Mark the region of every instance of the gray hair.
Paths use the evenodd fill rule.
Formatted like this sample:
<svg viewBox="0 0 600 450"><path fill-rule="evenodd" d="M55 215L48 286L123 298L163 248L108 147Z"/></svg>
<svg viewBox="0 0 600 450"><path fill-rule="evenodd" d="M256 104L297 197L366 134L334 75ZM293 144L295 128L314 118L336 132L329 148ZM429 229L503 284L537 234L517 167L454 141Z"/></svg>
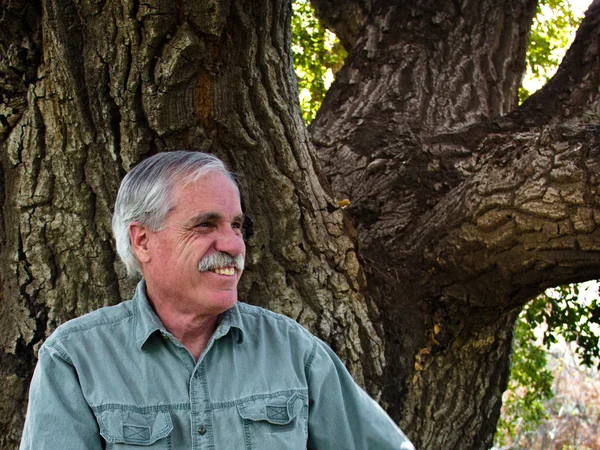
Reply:
<svg viewBox="0 0 600 450"><path fill-rule="evenodd" d="M138 222L154 231L161 229L169 212L174 206L171 193L176 182L183 181L183 186L196 181L207 174L217 172L225 175L232 181L239 195L239 190L233 174L229 172L222 161L216 157L205 153L188 151L173 151L157 154L143 161L133 168L122 180L116 200L112 221L113 232L115 236L117 253L124 263L129 275L141 274L140 264L132 249L129 234L129 227L132 222Z"/></svg>

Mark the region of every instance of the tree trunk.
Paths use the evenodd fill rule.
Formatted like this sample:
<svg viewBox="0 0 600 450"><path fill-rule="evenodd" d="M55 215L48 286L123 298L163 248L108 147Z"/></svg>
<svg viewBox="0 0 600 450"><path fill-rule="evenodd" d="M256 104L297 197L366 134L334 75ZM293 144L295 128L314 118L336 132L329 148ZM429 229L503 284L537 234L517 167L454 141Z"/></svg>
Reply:
<svg viewBox="0 0 600 450"><path fill-rule="evenodd" d="M66 0L14 1L3 3L0 25L1 126L0 229L0 450L17 448L36 351L47 335L65 320L131 296L134 285L116 256L110 230L110 217L120 178L138 161L157 152L183 148L214 152L238 174L246 216L247 267L240 286L240 299L291 315L328 342L372 395L379 398L420 449L488 449L496 423L508 371L512 325L521 305L546 286L599 276L598 136L598 0L565 66L547 91L511 114L521 73L527 32L534 8L533 2L458 2L441 6L435 2L333 1L319 10L327 24L344 28L345 44L353 52L310 131L337 199L349 198L352 204L343 212L331 192L298 109L296 83L291 64L289 26L292 6L285 0L130 1L74 2Z"/></svg>
<svg viewBox="0 0 600 450"><path fill-rule="evenodd" d="M239 176L243 206L247 217L247 266L240 289L242 299L284 313L300 321L330 343L347 364L354 376L376 397L382 391L377 382L384 369L383 341L369 315L378 313L359 292L363 282L350 225L322 185L299 110L289 47L290 3L276 0L249 3L224 1L179 3L159 1L142 3L45 1L40 5L12 2L3 9L17 20L20 34L3 34L3 47L14 49L19 61L7 61L3 69L7 77L31 59L35 60L27 79L12 77L6 98L16 105L3 122L2 164L3 188L1 269L2 277L1 349L3 400L0 418L0 448L16 448L20 433L27 390L39 345L56 326L68 319L131 296L135 281L126 279L122 264L117 261L110 233L110 216L119 181L129 168L148 154L182 148L209 151L221 156ZM27 46L23 46L23 29L29 31ZM26 20L34 20L29 30Z"/></svg>
<svg viewBox="0 0 600 450"><path fill-rule="evenodd" d="M600 271L599 192L600 139L597 127L599 74L598 29L600 2L595 2L579 32L578 38L553 82L512 114L522 71L527 33L535 7L535 2L457 2L443 6L426 1L417 0L401 3L379 2L364 25L357 42L310 129L321 160L338 199L348 199L347 211L357 228L368 284L367 293L384 313L386 366L383 401L420 449L486 449L490 448L508 375L512 327L522 304L549 286L595 278Z"/></svg>

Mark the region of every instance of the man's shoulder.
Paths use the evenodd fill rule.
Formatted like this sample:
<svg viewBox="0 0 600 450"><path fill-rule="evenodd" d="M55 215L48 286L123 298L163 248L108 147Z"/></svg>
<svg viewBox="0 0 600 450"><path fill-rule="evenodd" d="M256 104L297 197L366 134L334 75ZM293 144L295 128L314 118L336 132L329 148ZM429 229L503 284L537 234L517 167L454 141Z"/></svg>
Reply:
<svg viewBox="0 0 600 450"><path fill-rule="evenodd" d="M244 323L244 327L273 328L278 330L279 332L296 333L300 336L311 340L315 339L314 335L296 321L288 316L257 306L239 302L238 307Z"/></svg>
<svg viewBox="0 0 600 450"><path fill-rule="evenodd" d="M297 322L293 319L283 314L272 311L259 306L252 305L247 303L238 302L238 306L240 313L244 316L254 317L265 320L266 322L279 323L284 324L293 328L298 328L308 332Z"/></svg>
<svg viewBox="0 0 600 450"><path fill-rule="evenodd" d="M61 324L50 336L45 343L48 345L55 345L65 340L74 335L90 332L102 332L103 328L112 329L120 324L129 320L133 317L133 303L131 299L112 306L106 306L85 314Z"/></svg>

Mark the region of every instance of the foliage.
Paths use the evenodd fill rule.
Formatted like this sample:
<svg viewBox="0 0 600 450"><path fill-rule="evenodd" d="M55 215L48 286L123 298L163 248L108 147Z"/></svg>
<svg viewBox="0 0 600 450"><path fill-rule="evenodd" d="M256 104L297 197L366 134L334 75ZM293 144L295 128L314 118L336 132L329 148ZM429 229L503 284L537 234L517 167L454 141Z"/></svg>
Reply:
<svg viewBox="0 0 600 450"><path fill-rule="evenodd" d="M558 342L574 343L575 352L584 366L591 367L600 357L600 305L598 295L593 299L581 300L581 285L574 284L550 289L525 306L517 322L514 334L513 354L509 384L504 400L502 417L499 422L495 439L496 446L503 447L508 437L512 441L518 441L517 434L525 434L537 429L548 416L547 409L548 401L554 396L553 387L554 376L547 365L547 350Z"/></svg>
<svg viewBox="0 0 600 450"><path fill-rule="evenodd" d="M518 432L528 432L536 428L547 416L544 405L553 395L552 387L553 375L547 367L547 359L546 352L535 343L536 339L533 328L526 318L530 309L535 309L538 303L543 303L543 296L537 298L534 302L526 306L517 322L514 334L514 345L509 383L503 404L504 412L499 421L496 437L496 444L504 447L507 435L514 441Z"/></svg>
<svg viewBox="0 0 600 450"><path fill-rule="evenodd" d="M519 88L519 103L523 102L532 92L535 88L531 86L541 86L551 78L555 72L569 45L582 18L577 16L573 10L569 1L561 0L540 0L537 6L537 12L530 31L529 42L526 60L526 83Z"/></svg>
<svg viewBox="0 0 600 450"><path fill-rule="evenodd" d="M547 449L563 449L596 450L600 449L600 395L600 373L598 369L581 366L578 362L573 349L575 344L565 346L562 352L553 352L550 365L556 365L554 387L555 396L546 406L550 418L534 433L526 437L530 444L527 448L534 448L535 442L548 442Z"/></svg>
<svg viewBox="0 0 600 450"><path fill-rule="evenodd" d="M525 319L532 328L544 322L547 326L543 334L543 343L547 348L558 341L559 335L567 342L573 342L577 344L576 351L581 360L581 363L588 367L592 366L594 359L600 358L600 305L597 298L587 302L579 301L580 285L561 286L550 290L543 296L539 297L532 302L525 311Z"/></svg>
<svg viewBox="0 0 600 450"><path fill-rule="evenodd" d="M293 4L292 35L292 49L295 68L298 81L300 105L305 122L310 123L314 118L337 71L342 66L347 54L334 34L325 29L320 23L315 14L309 0L295 0Z"/></svg>

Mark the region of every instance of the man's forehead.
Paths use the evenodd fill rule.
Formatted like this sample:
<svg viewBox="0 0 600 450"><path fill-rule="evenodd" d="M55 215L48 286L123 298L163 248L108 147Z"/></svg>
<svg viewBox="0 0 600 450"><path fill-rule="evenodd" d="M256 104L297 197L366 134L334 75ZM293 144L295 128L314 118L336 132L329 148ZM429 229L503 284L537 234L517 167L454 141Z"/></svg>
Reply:
<svg viewBox="0 0 600 450"><path fill-rule="evenodd" d="M180 175L173 184L170 192L171 200L171 205L167 213L167 217L177 213L186 224L209 220L223 219L235 221L244 216L241 209L241 200L236 184L227 176L219 172L210 172L195 180L190 180L189 175Z"/></svg>
<svg viewBox="0 0 600 450"><path fill-rule="evenodd" d="M192 193L195 198L201 197L209 200L222 201L235 201L240 202L240 194L237 185L226 175L219 172L210 172L196 179L183 175L178 177L173 184L171 188L171 193L177 197L181 197L187 193Z"/></svg>

